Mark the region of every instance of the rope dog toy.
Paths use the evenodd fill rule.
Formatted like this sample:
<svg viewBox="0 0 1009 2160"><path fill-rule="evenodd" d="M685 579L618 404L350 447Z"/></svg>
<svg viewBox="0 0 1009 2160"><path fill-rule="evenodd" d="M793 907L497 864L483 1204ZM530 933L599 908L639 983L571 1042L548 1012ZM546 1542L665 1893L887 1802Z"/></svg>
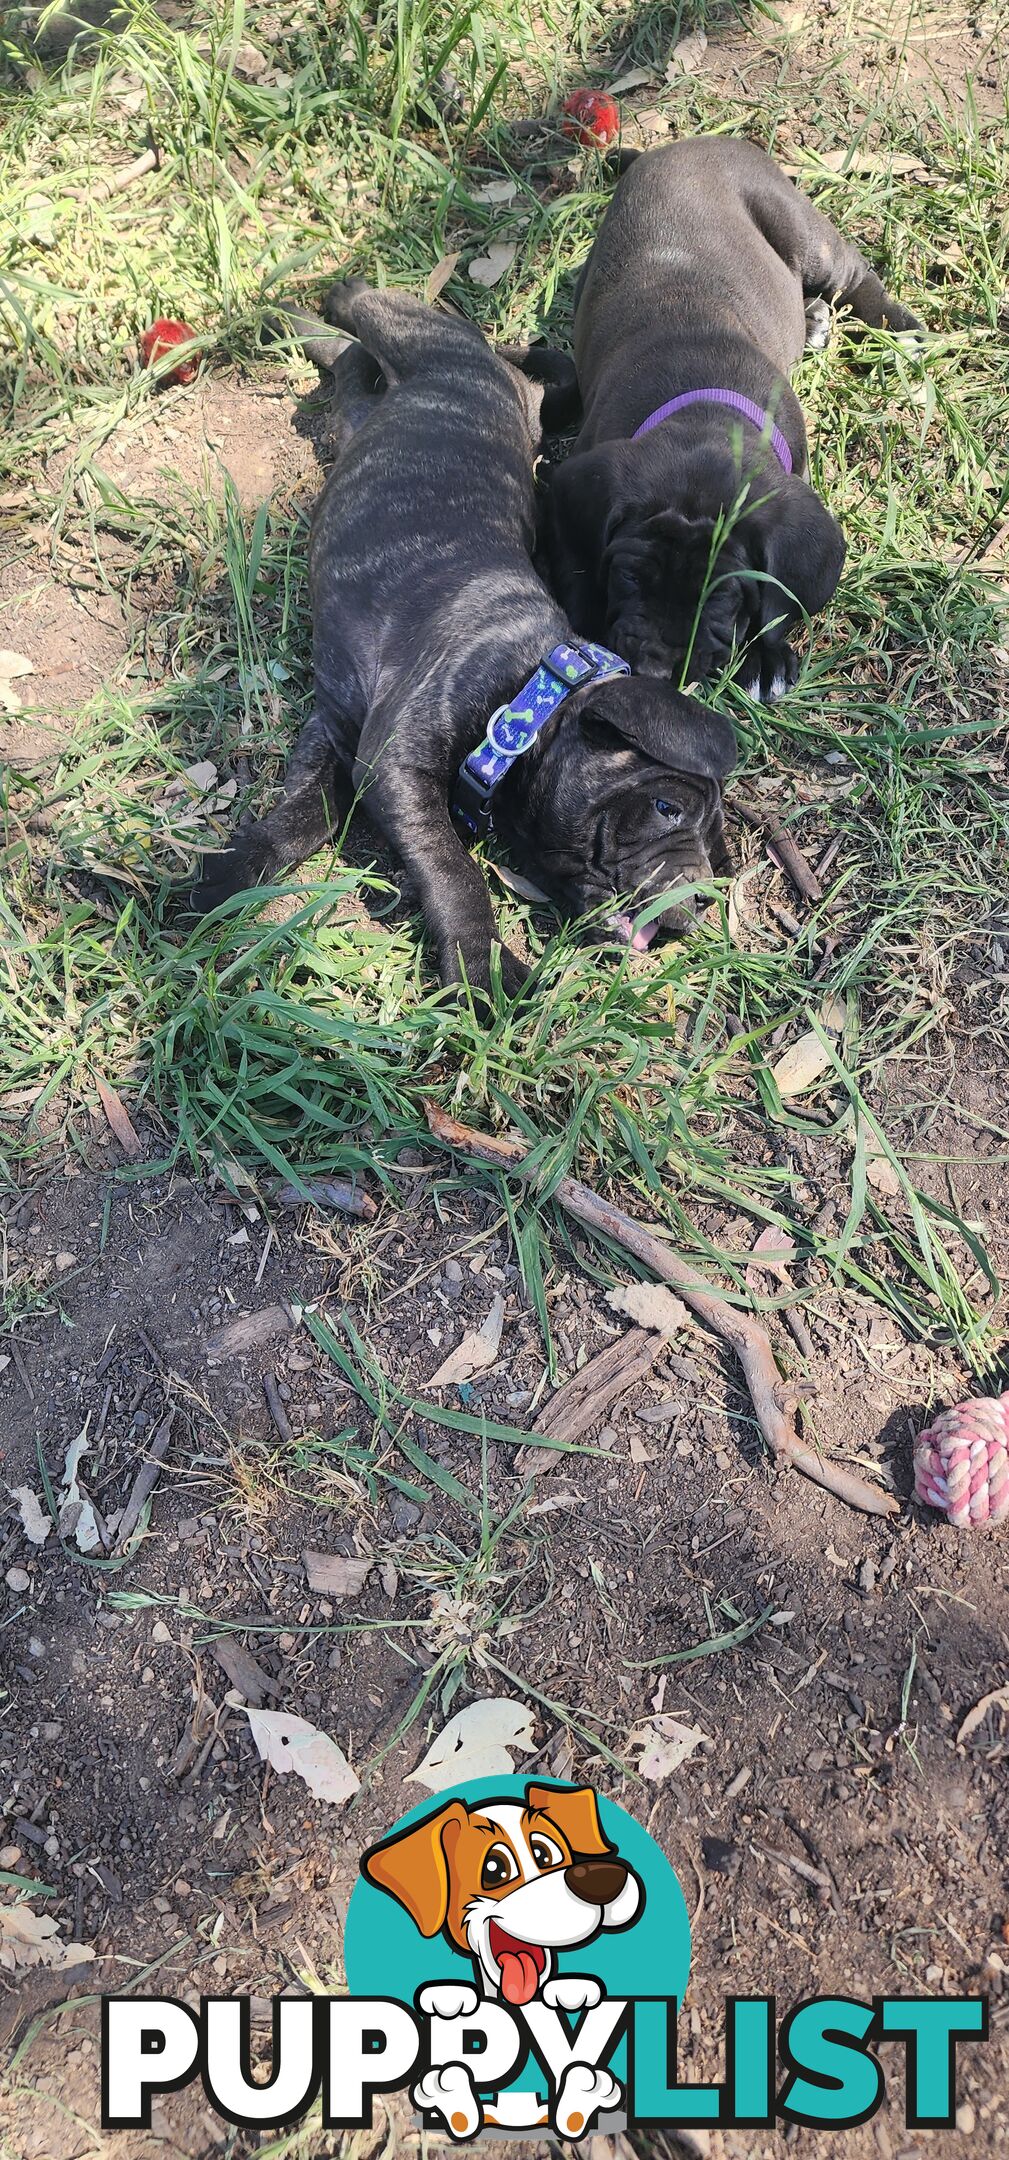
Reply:
<svg viewBox="0 0 1009 2160"><path fill-rule="evenodd" d="M916 1437L913 1450L916 1496L923 1504L937 1508L959 1529L1009 1518L1009 1390L997 1399L977 1397L942 1412Z"/></svg>

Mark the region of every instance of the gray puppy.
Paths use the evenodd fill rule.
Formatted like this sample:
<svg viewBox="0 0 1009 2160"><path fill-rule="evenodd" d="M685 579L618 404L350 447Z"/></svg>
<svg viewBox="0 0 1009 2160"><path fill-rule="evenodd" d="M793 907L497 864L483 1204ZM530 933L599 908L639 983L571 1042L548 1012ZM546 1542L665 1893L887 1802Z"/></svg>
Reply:
<svg viewBox="0 0 1009 2160"><path fill-rule="evenodd" d="M823 344L830 321L826 302L837 298L865 324L902 331L919 328L917 318L891 297L860 253L805 199L765 152L746 140L689 139L629 159L581 277L573 339L585 421L571 456L553 478L545 520L554 589L578 630L592 624L643 672L708 679L736 657L743 684L760 697L775 694L796 678L796 664L787 641L790 627L828 602L839 579L845 548L839 528L807 481L806 428L788 377L807 342Z"/></svg>
<svg viewBox="0 0 1009 2160"><path fill-rule="evenodd" d="M539 447L541 386L493 354L477 327L394 292L375 292L356 279L336 287L326 306L327 320L360 341L340 353L340 340L305 340L313 359L333 361L342 444L314 515L310 547L315 706L291 759L283 795L263 821L238 831L226 852L207 861L193 904L203 911L311 856L344 821L357 795L409 874L434 941L441 979L487 991L496 931L487 888L466 843L492 821L523 869L571 915L611 907L611 934L645 944L657 925L638 930L616 903L625 894L645 900L725 866L719 785L735 758L730 724L664 684L629 677L620 658L580 644L531 564L535 525L532 468ZM505 947L500 960L504 989L515 994L527 971ZM550 358L532 353L529 366L551 370ZM661 920L679 926L672 906Z"/></svg>

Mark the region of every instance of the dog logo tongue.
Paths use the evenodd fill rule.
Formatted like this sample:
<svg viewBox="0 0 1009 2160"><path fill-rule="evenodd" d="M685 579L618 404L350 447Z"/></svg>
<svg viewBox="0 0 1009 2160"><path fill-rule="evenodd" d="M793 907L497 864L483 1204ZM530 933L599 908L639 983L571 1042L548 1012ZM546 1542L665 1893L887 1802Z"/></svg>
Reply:
<svg viewBox="0 0 1009 2160"><path fill-rule="evenodd" d="M490 1932L491 1952L500 1970L502 1994L507 2002L517 2006L527 2004L535 1995L539 1979L546 1966L546 1953L540 1946L523 1943L509 1934L496 1922L492 1922Z"/></svg>
<svg viewBox="0 0 1009 2160"><path fill-rule="evenodd" d="M527 2004L535 1995L538 1976L537 1962L529 1950L508 1950L501 1953L499 1960L502 1979L502 1991L506 2000L513 2005Z"/></svg>

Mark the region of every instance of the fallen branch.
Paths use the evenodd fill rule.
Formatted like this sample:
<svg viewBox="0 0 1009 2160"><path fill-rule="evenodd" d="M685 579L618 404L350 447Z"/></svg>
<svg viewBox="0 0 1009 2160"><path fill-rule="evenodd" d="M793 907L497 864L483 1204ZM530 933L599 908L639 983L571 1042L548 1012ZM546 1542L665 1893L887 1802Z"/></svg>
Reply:
<svg viewBox="0 0 1009 2160"><path fill-rule="evenodd" d="M111 169L103 176L95 180L87 190L71 190L75 200L98 202L107 201L115 194L127 189L138 180L157 168L159 161L157 149L149 148L127 166Z"/></svg>
<svg viewBox="0 0 1009 2160"><path fill-rule="evenodd" d="M762 832L781 869L789 875L801 896L811 905L819 904L823 897L823 891L818 878L789 832L774 814L764 810L735 793L731 804L750 827Z"/></svg>
<svg viewBox="0 0 1009 2160"><path fill-rule="evenodd" d="M800 1440L785 1407L789 1394L774 1362L769 1338L759 1323L717 1297L700 1274L645 1227L575 1179L562 1178L553 1195L562 1207L589 1229L629 1250L652 1274L673 1285L690 1309L732 1348L742 1368L760 1431L775 1459L786 1462L852 1506L879 1517L900 1513L897 1499L836 1464L826 1460ZM425 1105L428 1124L434 1137L497 1168L524 1171L528 1153L523 1141L481 1133L468 1127L429 1102Z"/></svg>

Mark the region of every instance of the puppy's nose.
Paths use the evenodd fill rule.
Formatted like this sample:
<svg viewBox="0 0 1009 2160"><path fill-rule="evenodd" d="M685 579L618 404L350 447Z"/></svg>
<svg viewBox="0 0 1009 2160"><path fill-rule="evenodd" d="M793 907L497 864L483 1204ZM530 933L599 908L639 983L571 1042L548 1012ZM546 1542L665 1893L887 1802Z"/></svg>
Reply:
<svg viewBox="0 0 1009 2160"><path fill-rule="evenodd" d="M602 1907L613 1901L620 1893L626 1881L628 1870L621 1860L605 1858L575 1861L565 1869L565 1882L575 1896L587 1903Z"/></svg>

